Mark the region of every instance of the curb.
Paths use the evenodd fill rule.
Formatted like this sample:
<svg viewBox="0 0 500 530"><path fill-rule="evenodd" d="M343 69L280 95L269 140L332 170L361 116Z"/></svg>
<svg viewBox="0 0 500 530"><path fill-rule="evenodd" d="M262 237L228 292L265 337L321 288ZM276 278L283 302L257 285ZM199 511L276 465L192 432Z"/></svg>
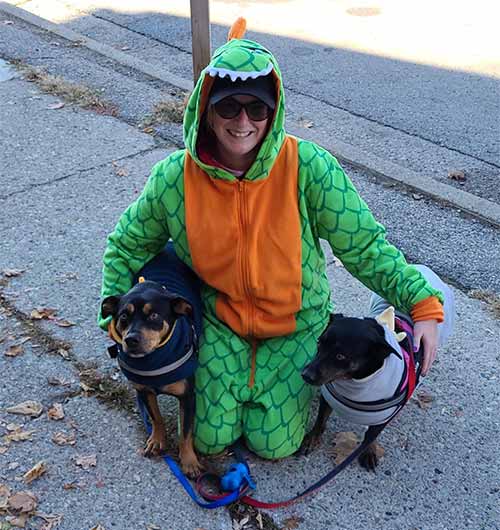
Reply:
<svg viewBox="0 0 500 530"><path fill-rule="evenodd" d="M354 146L343 142L336 140L323 147L333 154L340 162L349 164L355 168L365 171L383 180L398 184L405 188L422 194L439 202L456 208L495 227L500 229L500 205L496 203L443 183L404 167L366 152ZM168 72L160 70L146 62L135 58L125 53L53 23L10 4L0 1L0 10L21 20L55 34L65 39L83 46L120 64L186 91L191 91L193 87L192 82ZM294 134L294 130L290 129L290 133Z"/></svg>

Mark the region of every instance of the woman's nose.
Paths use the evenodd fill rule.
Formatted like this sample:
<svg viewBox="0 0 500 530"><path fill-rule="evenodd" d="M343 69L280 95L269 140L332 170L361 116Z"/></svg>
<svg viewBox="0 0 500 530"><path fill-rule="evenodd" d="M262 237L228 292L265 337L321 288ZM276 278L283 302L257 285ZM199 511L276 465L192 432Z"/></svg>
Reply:
<svg viewBox="0 0 500 530"><path fill-rule="evenodd" d="M237 124L243 125L248 124L250 121L246 112L246 108L242 107L239 114L235 117L235 120L239 123Z"/></svg>

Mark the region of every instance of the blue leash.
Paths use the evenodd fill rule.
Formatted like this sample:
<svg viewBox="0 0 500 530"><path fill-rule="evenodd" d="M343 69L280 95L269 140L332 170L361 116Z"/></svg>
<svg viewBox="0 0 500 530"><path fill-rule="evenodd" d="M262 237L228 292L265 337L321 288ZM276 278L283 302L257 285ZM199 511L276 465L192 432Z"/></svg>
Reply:
<svg viewBox="0 0 500 530"><path fill-rule="evenodd" d="M244 484L237 489L226 495L222 498L209 502L199 499L191 484L177 464L171 457L165 455L162 457L182 486L196 504L205 509L215 509L232 503L236 501L245 493L247 486ZM148 434L151 434L152 429L148 414L145 406L141 399L138 396L137 401L139 410Z"/></svg>

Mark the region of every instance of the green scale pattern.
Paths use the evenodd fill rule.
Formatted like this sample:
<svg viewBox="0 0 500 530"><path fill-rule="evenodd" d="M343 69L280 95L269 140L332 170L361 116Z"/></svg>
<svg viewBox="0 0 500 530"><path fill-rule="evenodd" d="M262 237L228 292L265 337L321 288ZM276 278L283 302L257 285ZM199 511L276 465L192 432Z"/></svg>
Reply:
<svg viewBox="0 0 500 530"><path fill-rule="evenodd" d="M320 238L328 241L334 253L354 276L398 308L408 313L415 303L431 295L442 295L432 289L416 269L407 265L403 255L385 239L385 228L377 223L334 157L322 148L310 142L298 140L299 171L298 178L298 199L302 244L302 308L296 316L296 333L259 342L256 358L255 385L250 389L251 346L216 318L215 304L217 292L206 284L202 290L204 311L203 332L200 342L199 367L196 373L196 413L194 433L196 447L203 453L215 454L244 434L250 448L264 458L280 458L291 454L299 448L304 435L314 389L305 384L300 374L303 367L315 356L317 340L333 308ZM186 149L174 153L155 166L141 195L122 215L113 233L109 236L104 258L102 297L126 292L130 287L133 276L172 239L178 256L188 265L192 266L185 224L184 186L183 172ZM282 78L273 56L255 42L234 39L215 52L211 67L232 68L236 71L262 71L270 60L277 76ZM267 177L284 140L284 95L282 87L273 125L245 179L254 180ZM196 162L213 178L235 181L235 176L220 169L205 165L196 157L196 145L199 123L199 98L204 78L202 74L193 92L184 119L184 133L187 149ZM106 330L109 323L100 317L99 324Z"/></svg>

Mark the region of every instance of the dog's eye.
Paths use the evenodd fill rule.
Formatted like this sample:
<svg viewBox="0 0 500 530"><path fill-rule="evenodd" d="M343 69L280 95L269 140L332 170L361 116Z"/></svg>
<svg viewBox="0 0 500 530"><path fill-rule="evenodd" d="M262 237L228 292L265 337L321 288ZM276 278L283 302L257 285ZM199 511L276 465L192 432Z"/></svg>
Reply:
<svg viewBox="0 0 500 530"><path fill-rule="evenodd" d="M150 320L155 321L159 319L160 317L158 313L151 313L148 318Z"/></svg>
<svg viewBox="0 0 500 530"><path fill-rule="evenodd" d="M337 354L336 355L336 359L340 361L344 360L346 359L345 355L339 353Z"/></svg>

